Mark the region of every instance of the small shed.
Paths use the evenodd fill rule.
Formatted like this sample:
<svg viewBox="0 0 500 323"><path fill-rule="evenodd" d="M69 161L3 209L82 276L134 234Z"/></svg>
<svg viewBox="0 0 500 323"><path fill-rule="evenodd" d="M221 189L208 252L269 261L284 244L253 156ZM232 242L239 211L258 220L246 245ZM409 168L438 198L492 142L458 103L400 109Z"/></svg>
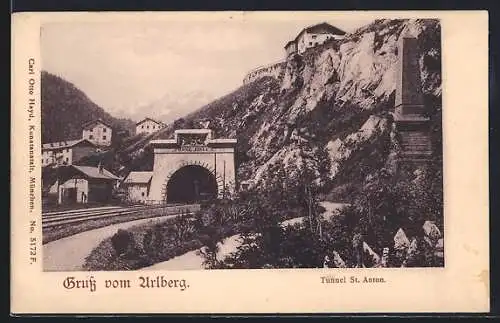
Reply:
<svg viewBox="0 0 500 323"><path fill-rule="evenodd" d="M153 173L152 171L131 171L128 175L123 182L123 186L126 188L127 192L128 200L134 203L145 203L148 197L149 193L150 186Z"/></svg>
<svg viewBox="0 0 500 323"><path fill-rule="evenodd" d="M71 165L66 168L60 175L56 183L51 188L57 187L59 204L86 203L92 202L103 203L110 202L112 198L112 192L119 178L101 166L96 167Z"/></svg>

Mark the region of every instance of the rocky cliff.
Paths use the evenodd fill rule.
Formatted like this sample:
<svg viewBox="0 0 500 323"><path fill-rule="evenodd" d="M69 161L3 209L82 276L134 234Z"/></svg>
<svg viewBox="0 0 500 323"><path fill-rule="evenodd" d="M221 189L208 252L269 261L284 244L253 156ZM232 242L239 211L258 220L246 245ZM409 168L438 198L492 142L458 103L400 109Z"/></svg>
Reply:
<svg viewBox="0 0 500 323"><path fill-rule="evenodd" d="M398 38L404 29L416 36L420 47L420 73L426 102L436 135L435 139L440 146L441 74L440 26L438 20L377 20L349 35L341 42L331 41L288 59L284 71L279 79L268 77L260 78L217 100L184 118L183 122L203 121L216 132L217 136L237 138L239 143L237 156L239 180L252 179L256 183L265 180L266 173L272 165L278 164L290 172L305 167L314 173L318 183L333 189L364 179L370 172L385 166L390 162L391 144L391 129L398 55ZM169 138L176 127L171 127L155 136L159 138ZM441 153L438 146L436 154Z"/></svg>

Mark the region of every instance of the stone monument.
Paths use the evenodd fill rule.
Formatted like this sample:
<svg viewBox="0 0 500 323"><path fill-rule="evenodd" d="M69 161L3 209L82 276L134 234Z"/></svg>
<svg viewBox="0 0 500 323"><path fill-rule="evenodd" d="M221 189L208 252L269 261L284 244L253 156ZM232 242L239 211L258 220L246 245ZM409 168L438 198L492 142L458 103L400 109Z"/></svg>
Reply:
<svg viewBox="0 0 500 323"><path fill-rule="evenodd" d="M419 51L417 39L407 31L403 31L399 40L398 53L399 57L397 69L395 104L394 119L397 133L399 137L400 154L398 164L424 164L428 161L432 154L432 148L430 136L430 121L427 115L422 90L419 61Z"/></svg>

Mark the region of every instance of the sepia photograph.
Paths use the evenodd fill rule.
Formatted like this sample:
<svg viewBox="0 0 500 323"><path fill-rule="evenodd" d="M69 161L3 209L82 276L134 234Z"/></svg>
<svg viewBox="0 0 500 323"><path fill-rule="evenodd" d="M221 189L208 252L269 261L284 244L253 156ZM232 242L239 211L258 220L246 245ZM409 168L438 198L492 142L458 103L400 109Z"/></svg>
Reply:
<svg viewBox="0 0 500 323"><path fill-rule="evenodd" d="M24 12L13 15L12 24L11 231L11 312L18 314L138 314L373 313L483 313L490 310L488 144L488 12L484 11L315 11L217 11L209 12Z"/></svg>
<svg viewBox="0 0 500 323"><path fill-rule="evenodd" d="M378 268L445 267L443 189L443 159L441 25L439 19L324 19L239 20L230 16L225 20L161 21L79 21L50 22L40 25L41 149L42 260L43 271L92 271L329 268Z"/></svg>

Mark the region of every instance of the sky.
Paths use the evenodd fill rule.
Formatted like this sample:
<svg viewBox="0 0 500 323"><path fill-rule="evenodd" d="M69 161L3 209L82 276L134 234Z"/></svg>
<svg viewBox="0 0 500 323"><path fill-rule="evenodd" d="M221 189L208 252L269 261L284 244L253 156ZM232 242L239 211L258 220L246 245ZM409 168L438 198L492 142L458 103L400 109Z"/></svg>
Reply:
<svg viewBox="0 0 500 323"><path fill-rule="evenodd" d="M295 19L292 13L288 19L234 19L230 16L223 19L188 19L125 21L81 21L46 23L41 28L41 49L42 69L59 76L71 82L81 90L93 101L115 117L129 117L137 121L153 111L164 120L166 115L187 113L239 87L246 73L254 68L284 59L284 44L295 37L304 27L326 21L348 32L370 23L372 19L354 20L303 19Z"/></svg>

